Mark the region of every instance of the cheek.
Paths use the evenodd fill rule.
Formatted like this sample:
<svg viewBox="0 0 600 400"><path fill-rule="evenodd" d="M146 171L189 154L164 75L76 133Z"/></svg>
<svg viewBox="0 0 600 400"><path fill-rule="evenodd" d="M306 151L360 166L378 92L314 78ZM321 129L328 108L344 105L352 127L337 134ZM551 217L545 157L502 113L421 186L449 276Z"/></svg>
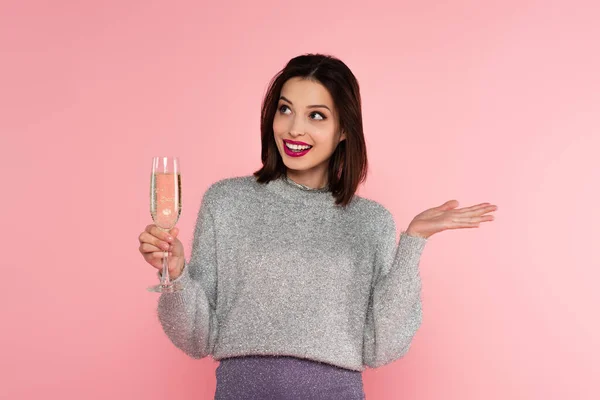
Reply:
<svg viewBox="0 0 600 400"><path fill-rule="evenodd" d="M282 117L276 115L273 121L273 129L274 133L279 134L283 133L286 131L287 127L287 123L284 118L280 118Z"/></svg>
<svg viewBox="0 0 600 400"><path fill-rule="evenodd" d="M335 141L336 139L332 127L314 127L311 131L311 136L313 139L314 143L324 150L329 148L334 149L337 143Z"/></svg>

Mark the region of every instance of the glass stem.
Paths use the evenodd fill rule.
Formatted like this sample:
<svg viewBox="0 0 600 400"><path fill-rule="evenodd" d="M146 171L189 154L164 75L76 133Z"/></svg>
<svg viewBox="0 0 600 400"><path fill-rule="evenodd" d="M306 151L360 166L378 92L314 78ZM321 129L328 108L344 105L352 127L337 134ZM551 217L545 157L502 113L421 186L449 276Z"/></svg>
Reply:
<svg viewBox="0 0 600 400"><path fill-rule="evenodd" d="M168 270L168 251L164 251L163 261L163 265L162 274L161 279L162 277L161 284L164 286L168 286L171 284L169 275Z"/></svg>

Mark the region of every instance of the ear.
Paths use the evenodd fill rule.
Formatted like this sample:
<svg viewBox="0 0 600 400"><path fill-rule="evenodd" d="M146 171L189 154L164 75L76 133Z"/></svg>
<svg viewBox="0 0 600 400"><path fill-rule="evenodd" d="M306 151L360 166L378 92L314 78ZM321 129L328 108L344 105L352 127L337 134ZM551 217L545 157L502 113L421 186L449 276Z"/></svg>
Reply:
<svg viewBox="0 0 600 400"><path fill-rule="evenodd" d="M339 142L340 142L346 139L346 134L343 130L340 135L340 139Z"/></svg>

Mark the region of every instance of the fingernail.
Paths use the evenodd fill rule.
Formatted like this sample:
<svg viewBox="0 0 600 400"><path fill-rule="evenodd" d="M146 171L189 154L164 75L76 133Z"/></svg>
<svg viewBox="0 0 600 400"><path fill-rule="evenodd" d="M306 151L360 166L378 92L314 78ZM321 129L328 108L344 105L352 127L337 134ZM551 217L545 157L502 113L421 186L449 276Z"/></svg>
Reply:
<svg viewBox="0 0 600 400"><path fill-rule="evenodd" d="M173 241L173 237L169 236L167 238L168 241Z"/></svg>

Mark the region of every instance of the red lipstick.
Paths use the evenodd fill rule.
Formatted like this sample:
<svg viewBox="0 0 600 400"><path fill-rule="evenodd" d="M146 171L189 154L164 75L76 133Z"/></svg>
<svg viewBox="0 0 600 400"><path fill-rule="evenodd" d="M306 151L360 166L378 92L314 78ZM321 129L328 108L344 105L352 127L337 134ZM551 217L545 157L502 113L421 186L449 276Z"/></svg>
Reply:
<svg viewBox="0 0 600 400"><path fill-rule="evenodd" d="M312 145L310 148L300 151L296 151L292 150L286 146L286 142L290 144L300 145L307 146L305 145L311 146L306 143L297 141L294 141L285 139L283 140L284 144L283 145L285 154L291 157L300 157L308 153L312 148Z"/></svg>
<svg viewBox="0 0 600 400"><path fill-rule="evenodd" d="M300 145L310 145L308 144L303 142L290 140L286 139L283 140L283 141L291 144Z"/></svg>

